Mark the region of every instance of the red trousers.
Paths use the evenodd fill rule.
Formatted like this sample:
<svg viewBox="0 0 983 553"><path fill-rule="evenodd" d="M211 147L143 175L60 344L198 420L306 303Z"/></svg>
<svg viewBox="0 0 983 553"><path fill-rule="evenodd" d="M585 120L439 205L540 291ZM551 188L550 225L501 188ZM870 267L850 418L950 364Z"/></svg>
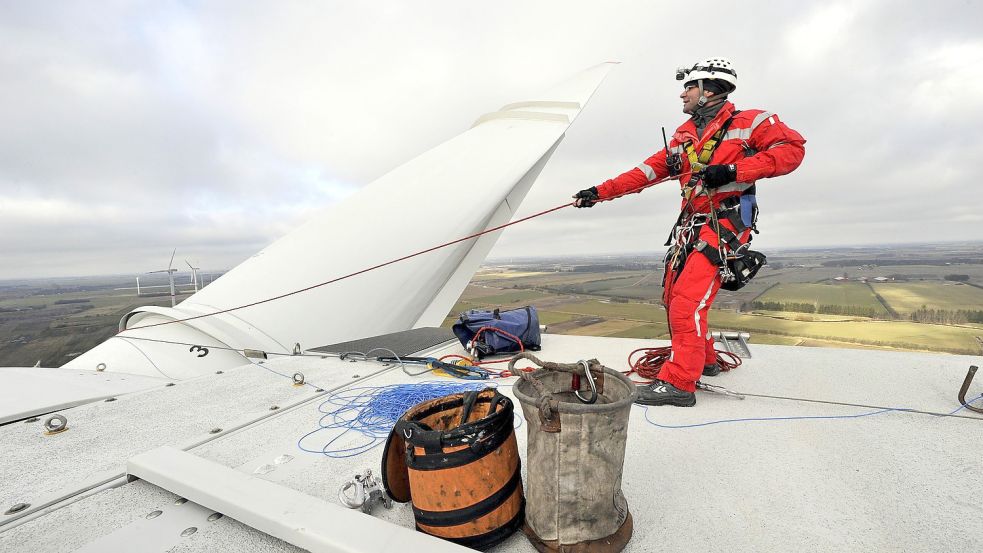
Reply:
<svg viewBox="0 0 983 553"><path fill-rule="evenodd" d="M674 271L667 267L663 300L667 309L672 345L672 351L669 359L660 370L659 378L682 390L694 392L696 383L700 379L704 365L716 363L716 352L708 327L708 313L721 284L719 269L702 254L694 251L690 253L677 277ZM710 247L716 247L719 242L709 223L701 227L699 239L707 242ZM738 236L742 244L747 242L751 230L747 230ZM734 231L728 220L721 220L721 224Z"/></svg>

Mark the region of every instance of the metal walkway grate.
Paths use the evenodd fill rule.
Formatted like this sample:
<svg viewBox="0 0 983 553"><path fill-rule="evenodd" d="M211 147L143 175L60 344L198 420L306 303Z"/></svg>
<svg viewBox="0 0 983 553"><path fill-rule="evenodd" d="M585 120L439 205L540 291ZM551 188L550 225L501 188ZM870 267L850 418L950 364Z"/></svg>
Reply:
<svg viewBox="0 0 983 553"><path fill-rule="evenodd" d="M308 351L327 353L361 352L366 353L375 348L385 348L400 356L405 356L424 351L439 345L456 339L450 329L430 327L407 330L388 334L318 347ZM379 355L389 355L389 352L375 352Z"/></svg>

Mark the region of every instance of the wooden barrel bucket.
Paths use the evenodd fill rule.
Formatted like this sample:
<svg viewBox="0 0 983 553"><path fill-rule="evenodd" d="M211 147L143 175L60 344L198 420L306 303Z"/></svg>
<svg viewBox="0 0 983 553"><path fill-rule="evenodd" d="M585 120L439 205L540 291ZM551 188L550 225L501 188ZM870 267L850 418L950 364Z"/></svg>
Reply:
<svg viewBox="0 0 983 553"><path fill-rule="evenodd" d="M484 390L450 395L414 406L398 421L388 439L383 456L383 481L390 498L401 502L412 501L417 530L472 548L483 549L503 541L523 524L525 503L520 473L520 462L513 425L513 403L492 387Z"/></svg>

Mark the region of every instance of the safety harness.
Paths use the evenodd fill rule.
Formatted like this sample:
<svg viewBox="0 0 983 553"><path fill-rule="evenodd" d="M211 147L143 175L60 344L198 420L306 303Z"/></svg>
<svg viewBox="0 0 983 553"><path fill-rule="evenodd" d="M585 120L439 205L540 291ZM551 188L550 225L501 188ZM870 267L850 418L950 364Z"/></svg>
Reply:
<svg viewBox="0 0 983 553"><path fill-rule="evenodd" d="M690 163L691 178L685 187L681 191L688 204L692 197L700 193L702 189L699 173L709 164L716 149L722 140L734 118L741 111L735 111L712 137L705 142L699 153L696 152L692 141L687 142L684 146L684 151Z"/></svg>
<svg viewBox="0 0 983 553"><path fill-rule="evenodd" d="M749 249L750 235L746 244L741 244L739 235L749 228L756 233L757 207L751 206L750 225L746 225L742 216L742 204L741 197L754 195L755 190L753 186L742 192L741 196L725 198L719 204L719 209L713 210L712 193L701 184L700 172L708 165L734 118L741 111L735 111L714 135L704 143L698 154L691 140L682 147L690 163L691 178L681 191L686 202L665 244L670 247L665 259L666 278L672 269L673 280L678 277L690 253L694 251L699 252L720 269L722 288L733 291L742 288L766 262L764 254ZM710 214L686 212L693 198L700 193L704 193L711 207ZM704 240L699 239L700 227L711 222L718 242L714 248ZM726 219L734 227L734 232L720 224L720 219Z"/></svg>

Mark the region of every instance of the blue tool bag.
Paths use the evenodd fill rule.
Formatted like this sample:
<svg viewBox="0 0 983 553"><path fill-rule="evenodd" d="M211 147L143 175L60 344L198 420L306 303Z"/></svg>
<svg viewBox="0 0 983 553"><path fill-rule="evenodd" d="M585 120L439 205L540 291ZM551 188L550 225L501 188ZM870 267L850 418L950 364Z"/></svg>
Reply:
<svg viewBox="0 0 983 553"><path fill-rule="evenodd" d="M527 306L519 309L504 311L497 309L492 311L480 310L471 310L461 314L457 323L453 325L452 330L466 349L479 359L491 355L529 350L538 351L541 347L541 339L538 315L535 307ZM521 346L512 336L521 340Z"/></svg>

